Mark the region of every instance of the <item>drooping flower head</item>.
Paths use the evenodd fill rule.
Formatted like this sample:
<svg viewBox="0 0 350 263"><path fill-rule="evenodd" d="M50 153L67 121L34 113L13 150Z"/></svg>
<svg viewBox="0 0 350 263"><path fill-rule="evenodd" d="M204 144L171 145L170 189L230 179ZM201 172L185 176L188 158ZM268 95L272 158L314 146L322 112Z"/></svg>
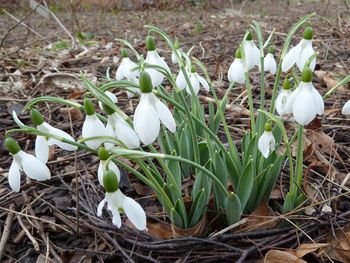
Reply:
<svg viewBox="0 0 350 263"><path fill-rule="evenodd" d="M236 49L235 58L233 62L230 66L228 72L228 79L231 83L232 82L243 84L245 83L245 73L244 66L241 53L241 48Z"/></svg>
<svg viewBox="0 0 350 263"><path fill-rule="evenodd" d="M39 181L42 181L50 179L51 175L50 171L46 165L38 158L21 150L20 146L18 144L15 140L11 138L7 138L5 141L5 145L6 147L13 157L13 160L9 170L8 176L9 184L13 191L18 192L20 191L21 173L19 172L23 171L28 177Z"/></svg>
<svg viewBox="0 0 350 263"><path fill-rule="evenodd" d="M277 68L275 59L274 58L275 49L273 47L269 47L268 52L265 57L264 60L264 71L270 71L271 74L275 74L276 72L276 68ZM259 63L259 65L259 70L261 67Z"/></svg>
<svg viewBox="0 0 350 263"><path fill-rule="evenodd" d="M49 146L56 145L65 150L69 151L73 151L77 150L77 146L64 142L55 138L47 137L38 135L35 142L35 153L38 158L44 163L48 162L49 152ZM35 109L31 109L31 117L32 121L36 126L38 130L70 141L75 142L75 140L67 133L59 129L53 127L46 122L45 122L43 117L39 111Z"/></svg>
<svg viewBox="0 0 350 263"><path fill-rule="evenodd" d="M173 64L177 64L178 63L178 59L174 51L173 53L172 51L171 58ZM175 49L179 52L179 51L181 52L180 48L180 44L177 38L176 37L174 45Z"/></svg>
<svg viewBox="0 0 350 263"><path fill-rule="evenodd" d="M106 167L106 165L107 161L110 156L110 153L102 146L101 146L98 151L98 155L100 160L97 173L98 175L98 180L101 185L104 186L103 179L104 174L106 170L110 170L114 172L117 177L119 183L120 179L120 171L116 164L112 161L108 162L108 167Z"/></svg>
<svg viewBox="0 0 350 263"><path fill-rule="evenodd" d="M247 36L246 37L243 41L243 43L245 58L247 65L247 69L249 70L253 68L255 66L259 66L260 62L260 52L258 48L256 46L253 40L253 37L251 32L248 32Z"/></svg>
<svg viewBox="0 0 350 263"><path fill-rule="evenodd" d="M283 86L280 90L277 97L275 102L275 106L277 113L281 116L285 114L286 114L286 104L289 97L291 93L290 87L291 85L289 80L287 76L284 81Z"/></svg>
<svg viewBox="0 0 350 263"><path fill-rule="evenodd" d="M261 153L264 157L265 159L269 157L270 152L274 150L275 146L275 139L272 133L272 131L271 124L268 122L265 123L265 128L264 132L259 139L258 144L258 148Z"/></svg>
<svg viewBox="0 0 350 263"><path fill-rule="evenodd" d="M187 72L189 77L190 82L194 92L194 95L197 95L201 85L207 93L208 92L210 88L208 83L205 78L201 77L196 71L196 69L194 65L191 66L191 71ZM191 95L191 90L188 84L182 71L180 71L176 79L176 83L180 90L185 89L186 89L187 93Z"/></svg>
<svg viewBox="0 0 350 263"><path fill-rule="evenodd" d="M108 132L107 132L106 128L102 122L96 115L95 111L94 106L91 101L87 98L85 98L84 102L84 106L86 114L86 118L83 125L82 130L82 135L83 139L86 139L93 137L97 137L108 136ZM100 145L104 143L105 140L101 138L95 138L97 139L85 140L85 144L92 149L96 150Z"/></svg>
<svg viewBox="0 0 350 263"><path fill-rule="evenodd" d="M322 115L324 110L324 104L323 99L319 92L315 89L311 81L312 79L312 71L309 67L305 66L301 77L301 81L298 86L291 94L287 100L285 111L287 113L292 113L295 120L301 125L306 125L310 123L317 115L315 114Z"/></svg>
<svg viewBox="0 0 350 263"><path fill-rule="evenodd" d="M171 132L175 132L176 128L176 124L174 119L170 111L167 106L160 101L152 92L153 87L150 75L144 70L140 75L140 86L141 92L140 101L135 111L134 116L134 128L141 141L146 145L153 143L159 135L160 125L161 121Z"/></svg>
<svg viewBox="0 0 350 263"><path fill-rule="evenodd" d="M97 210L97 215L100 216L102 215L102 209L107 202L107 208L112 214L112 223L120 228L122 224L120 213L125 213L133 225L139 230L146 230L146 216L145 212L141 206L137 202L131 198L126 196L120 191L119 186L119 181L117 176L112 170L108 170L104 173L103 180L103 185L105 189L106 193L105 197L99 204Z"/></svg>
<svg viewBox="0 0 350 263"><path fill-rule="evenodd" d="M314 55L315 51L313 49L312 45L313 31L312 27L307 27L304 32L302 40L286 54L282 61L282 71L285 72L292 68L293 65L296 64L301 72L302 72L306 63L312 55ZM316 63L316 58L315 58L311 61L310 65L310 69L313 71L315 69Z"/></svg>
<svg viewBox="0 0 350 263"><path fill-rule="evenodd" d="M146 45L147 53L145 61L145 63L152 65L160 66L161 67L170 73L170 70L167 64L164 60L164 58L160 57L156 49L155 39L151 36L147 36L146 41ZM153 87L156 87L160 85L164 79L164 75L155 69L150 68L146 68L145 71L151 76Z"/></svg>

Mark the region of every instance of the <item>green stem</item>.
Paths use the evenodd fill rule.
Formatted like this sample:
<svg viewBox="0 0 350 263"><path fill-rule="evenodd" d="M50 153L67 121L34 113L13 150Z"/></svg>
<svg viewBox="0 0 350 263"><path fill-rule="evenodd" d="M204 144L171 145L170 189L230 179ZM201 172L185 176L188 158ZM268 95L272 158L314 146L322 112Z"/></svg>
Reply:
<svg viewBox="0 0 350 263"><path fill-rule="evenodd" d="M297 196L298 189L300 189L302 185L303 167L303 149L304 151L303 144L303 125L299 125L298 134L298 146L297 150L296 167L296 179L294 183L293 184L293 188L292 196L295 197Z"/></svg>
<svg viewBox="0 0 350 263"><path fill-rule="evenodd" d="M278 65L273 89L272 94L271 102L270 107L270 113L274 114L275 110L275 102L277 95L279 85L282 69L282 64L281 60Z"/></svg>

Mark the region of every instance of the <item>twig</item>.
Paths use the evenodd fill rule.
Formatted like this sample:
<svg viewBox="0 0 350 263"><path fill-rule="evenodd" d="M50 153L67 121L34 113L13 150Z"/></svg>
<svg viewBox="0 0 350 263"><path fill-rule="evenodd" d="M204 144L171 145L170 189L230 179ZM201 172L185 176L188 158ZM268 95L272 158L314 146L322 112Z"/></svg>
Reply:
<svg viewBox="0 0 350 263"><path fill-rule="evenodd" d="M36 240L31 234L27 228L22 221L21 217L18 213L16 216L19 223L27 236L32 243L35 251L38 252L40 252L40 247L37 241Z"/></svg>
<svg viewBox="0 0 350 263"><path fill-rule="evenodd" d="M3 233L0 242L0 263L3 254L5 250L5 246L7 242L7 240L11 231L12 221L13 215L15 214L11 211L14 209L14 205L11 205L10 207L10 211L7 216L3 231Z"/></svg>

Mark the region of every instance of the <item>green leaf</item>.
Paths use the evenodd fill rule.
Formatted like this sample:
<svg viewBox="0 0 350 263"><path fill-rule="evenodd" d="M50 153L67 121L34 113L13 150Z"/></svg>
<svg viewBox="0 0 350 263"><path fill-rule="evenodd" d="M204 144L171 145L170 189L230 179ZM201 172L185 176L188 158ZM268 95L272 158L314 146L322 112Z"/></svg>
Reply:
<svg viewBox="0 0 350 263"><path fill-rule="evenodd" d="M176 208L172 208L170 211L170 221L178 227L180 228L184 228L184 225L182 221L181 217L175 209Z"/></svg>
<svg viewBox="0 0 350 263"><path fill-rule="evenodd" d="M198 192L193 201L190 209L188 217L189 221L190 222L189 227L192 227L198 223L199 221L203 216L206 210L207 205L206 200L206 190L203 188Z"/></svg>
<svg viewBox="0 0 350 263"><path fill-rule="evenodd" d="M243 212L251 193L253 187L254 179L254 170L253 163L252 159L250 159L243 171L238 183L237 190L238 191L236 191L241 203L241 208Z"/></svg>
<svg viewBox="0 0 350 263"><path fill-rule="evenodd" d="M179 198L176 202L174 207L176 211L177 211L181 218L183 223L183 228L188 228L188 219L186 210L183 199L181 198Z"/></svg>
<svg viewBox="0 0 350 263"><path fill-rule="evenodd" d="M226 164L222 158L220 152L216 151L214 154L213 158L214 162L213 161L214 170L213 172L224 186L228 185L227 184L228 172ZM213 186L215 203L217 209L224 208L226 195L220 191L215 184Z"/></svg>
<svg viewBox="0 0 350 263"><path fill-rule="evenodd" d="M231 225L239 221L241 216L241 213L242 209L240 199L237 195L232 192L230 193L229 193L225 201L225 209L227 221L229 225Z"/></svg>
<svg viewBox="0 0 350 263"><path fill-rule="evenodd" d="M289 191L285 197L283 208L283 214L287 213L293 210L294 208L294 199L291 193Z"/></svg>
<svg viewBox="0 0 350 263"><path fill-rule="evenodd" d="M205 174L204 174L200 171L196 176L195 181L193 186L191 195L193 200L195 199L195 198L198 194L204 187L205 190L205 194L206 198L205 199L205 203L208 203L211 192L212 184L212 180ZM205 163L204 168L209 170L212 162L211 160L208 160L206 164Z"/></svg>

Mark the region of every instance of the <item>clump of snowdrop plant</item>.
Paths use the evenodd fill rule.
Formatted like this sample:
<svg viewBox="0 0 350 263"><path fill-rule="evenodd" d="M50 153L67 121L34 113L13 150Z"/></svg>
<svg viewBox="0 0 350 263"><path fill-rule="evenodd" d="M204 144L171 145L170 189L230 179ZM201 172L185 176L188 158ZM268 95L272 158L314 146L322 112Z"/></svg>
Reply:
<svg viewBox="0 0 350 263"><path fill-rule="evenodd" d="M163 31L153 26L145 26L149 31L146 41L146 59L126 40L117 39L125 46L121 52L121 62L116 73L116 80L101 83L97 86L82 76L87 91L83 105L71 100L47 96L34 99L25 106L24 110L30 110L35 128L21 122L14 112L13 117L20 129L7 131L5 144L13 158L8 177L10 186L15 192L20 190L20 170L29 177L41 181L50 179L50 164L46 165L49 147L54 144L67 151L84 150L98 156L100 161L96 170L96 180L105 190L105 196L98 206L97 213L100 217L105 204L112 215L112 223L120 229L124 213L138 230L146 230L146 215L139 203L122 193L118 186L121 177L120 168L153 189L171 223L181 228L195 228L206 214L208 208L226 216L227 224L233 224L241 219L241 213L248 214L254 211L261 202L268 200L280 171L282 162L287 159L290 171L290 188L286 196L282 212L291 211L305 200L302 190L303 138L303 127L324 111L323 99L312 83L312 72L315 67L316 55L312 47L313 32L308 20L315 14L311 14L300 19L290 30L281 49L272 50L273 32L265 40L259 24L254 21L236 49L235 57L226 59L233 61L227 70L230 84L222 98L217 94L205 66L196 58L190 55L192 48L186 52ZM86 115L80 138L74 138L67 133L48 124L34 106L42 102L55 102L82 110ZM244 135L238 148L226 121L225 111L231 91L237 84L246 90L251 125ZM138 103L133 116L128 116L118 106L114 89L133 90ZM23 152L18 143L8 135L19 131L36 135L35 156ZM297 160L294 165L291 152L292 139L288 137L283 123L285 119L294 120L299 127L296 136L298 140ZM177 74L173 75L164 59L159 56L155 43L155 34L164 40L170 48L172 62L177 69ZM260 71L260 96L257 101L253 101L253 89L250 78L250 71ZM269 104L265 101L266 72L271 73L275 79L272 91L272 98ZM206 110L199 99L200 86L213 98ZM289 50L292 39L303 28L303 39L294 47ZM190 192L183 193L183 181L193 178L194 182ZM342 114L350 114L350 103L346 102ZM294 72L287 75L280 89L282 72ZM226 138L222 141L217 137L221 127ZM132 62L127 51L132 52L136 60ZM330 94L336 90L337 86L325 94ZM285 147L283 151L278 148L283 143ZM163 86L164 78L169 85ZM295 67L302 73L299 77ZM257 45L252 40L256 35ZM284 118L275 115L275 111ZM258 110L253 105L260 105Z"/></svg>

